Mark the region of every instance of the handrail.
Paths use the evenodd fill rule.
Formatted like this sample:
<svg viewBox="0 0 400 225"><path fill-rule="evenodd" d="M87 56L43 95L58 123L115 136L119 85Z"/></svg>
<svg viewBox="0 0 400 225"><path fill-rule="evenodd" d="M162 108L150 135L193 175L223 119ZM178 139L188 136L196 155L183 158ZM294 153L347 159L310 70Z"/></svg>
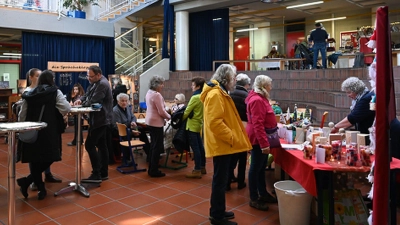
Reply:
<svg viewBox="0 0 400 225"><path fill-rule="evenodd" d="M136 25L136 26L122 34L121 34L115 38L115 41L121 38L126 35L130 32L133 31L139 27L146 23L151 19L157 16L153 16L147 19L148 20L143 21L140 23Z"/></svg>
<svg viewBox="0 0 400 225"><path fill-rule="evenodd" d="M161 54L162 50L163 49L159 49L157 50L146 57L141 61L137 63L125 71L124 72L123 74L127 74L129 73L130 75L129 70L135 69L135 72L134 73L139 69L141 68L155 58ZM138 67L137 69L136 67L141 64L142 65ZM146 60L147 60L145 63L142 63ZM146 59L149 59L150 57L151 59L149 60Z"/></svg>
<svg viewBox="0 0 400 225"><path fill-rule="evenodd" d="M247 65L248 63L257 62L279 62L280 64L280 70L284 70L284 62L289 61L304 61L307 59L303 58L270 58L272 59L267 59L249 60L217 60L213 61L213 71L215 71L215 64L218 63L229 63L241 62L245 62L245 71L247 71Z"/></svg>
<svg viewBox="0 0 400 225"><path fill-rule="evenodd" d="M136 52L135 52L129 56L125 58L120 62L118 63L120 64L115 70L119 70L120 69L127 64L137 58L141 56L142 55L142 51L138 51ZM121 65L120 63L122 62L123 62ZM126 58L126 62L123 61L125 61Z"/></svg>
<svg viewBox="0 0 400 225"><path fill-rule="evenodd" d="M132 9L132 3L134 2L138 2L138 0L133 1L131 0L126 0L114 6L110 7L106 7L107 9L99 14L97 19L100 19L107 16L112 14L117 11L127 6L129 7L129 10ZM109 6L109 4L106 5ZM118 7L120 8L117 8Z"/></svg>

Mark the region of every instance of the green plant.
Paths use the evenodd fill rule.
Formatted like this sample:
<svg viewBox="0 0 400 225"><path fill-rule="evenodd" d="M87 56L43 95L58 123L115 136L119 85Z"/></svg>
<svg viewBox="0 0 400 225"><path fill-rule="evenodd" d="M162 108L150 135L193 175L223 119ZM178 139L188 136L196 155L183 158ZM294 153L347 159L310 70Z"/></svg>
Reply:
<svg viewBox="0 0 400 225"><path fill-rule="evenodd" d="M83 7L90 5L89 4L89 3L94 6L99 6L98 4L98 0L64 0L63 7L67 8L72 11L83 11Z"/></svg>

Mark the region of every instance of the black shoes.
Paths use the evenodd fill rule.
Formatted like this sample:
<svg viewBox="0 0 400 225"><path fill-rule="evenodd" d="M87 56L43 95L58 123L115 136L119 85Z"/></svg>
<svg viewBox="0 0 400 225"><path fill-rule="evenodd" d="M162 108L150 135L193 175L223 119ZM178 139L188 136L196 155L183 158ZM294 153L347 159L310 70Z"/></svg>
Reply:
<svg viewBox="0 0 400 225"><path fill-rule="evenodd" d="M266 194L268 195L262 196L259 197L259 201L267 203L276 203L278 202L277 199L268 193Z"/></svg>
<svg viewBox="0 0 400 225"><path fill-rule="evenodd" d="M230 211L226 211L224 214L224 219L230 220L231 219L235 218L234 212Z"/></svg>
<svg viewBox="0 0 400 225"><path fill-rule="evenodd" d="M54 183L61 183L62 181L62 180L55 177L50 173L46 174L45 175L45 182Z"/></svg>
<svg viewBox="0 0 400 225"><path fill-rule="evenodd" d="M237 189L238 188L240 190L246 187L246 183L244 182L242 183L238 183Z"/></svg>
<svg viewBox="0 0 400 225"><path fill-rule="evenodd" d="M147 174L151 177L157 178L158 177L164 177L166 174L160 171L155 172L157 173L149 173Z"/></svg>
<svg viewBox="0 0 400 225"><path fill-rule="evenodd" d="M260 210L264 211L268 211L269 207L268 206L265 202L258 200L254 201L250 201L249 205L252 207L257 209Z"/></svg>
<svg viewBox="0 0 400 225"><path fill-rule="evenodd" d="M30 183L26 177L21 178L17 179L17 183L20 187L20 190L22 194L24 197L25 198L29 197L28 196L28 188L30 184Z"/></svg>
<svg viewBox="0 0 400 225"><path fill-rule="evenodd" d="M237 225L237 223L233 221L231 221L225 218L221 220L213 219L215 218L211 217L209 218L211 225Z"/></svg>
<svg viewBox="0 0 400 225"><path fill-rule="evenodd" d="M101 183L102 181L102 177L98 175L92 174L88 177L89 178L83 179L80 181L83 183ZM107 178L108 180L108 177Z"/></svg>

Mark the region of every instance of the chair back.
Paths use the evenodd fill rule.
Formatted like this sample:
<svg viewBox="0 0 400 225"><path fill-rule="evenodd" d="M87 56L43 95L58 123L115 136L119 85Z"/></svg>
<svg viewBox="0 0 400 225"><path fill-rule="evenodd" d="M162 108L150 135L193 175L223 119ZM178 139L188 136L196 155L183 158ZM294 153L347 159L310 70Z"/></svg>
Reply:
<svg viewBox="0 0 400 225"><path fill-rule="evenodd" d="M118 133L120 137L124 137L127 136L127 128L125 124L123 124L116 122L118 130Z"/></svg>
<svg viewBox="0 0 400 225"><path fill-rule="evenodd" d="M144 118L143 119L146 117L146 113L134 113L134 116L138 119Z"/></svg>

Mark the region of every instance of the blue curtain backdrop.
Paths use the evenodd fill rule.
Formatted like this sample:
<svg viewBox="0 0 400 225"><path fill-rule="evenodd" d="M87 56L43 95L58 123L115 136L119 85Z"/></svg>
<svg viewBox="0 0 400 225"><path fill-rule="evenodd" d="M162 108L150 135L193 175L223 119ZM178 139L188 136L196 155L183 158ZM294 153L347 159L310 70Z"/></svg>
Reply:
<svg viewBox="0 0 400 225"><path fill-rule="evenodd" d="M76 36L53 34L22 32L22 66L20 78L25 80L27 71L32 68L38 68L42 70L47 69L47 61L70 62L97 62L101 68L104 76L115 73L115 62L114 55L115 45L114 38L110 37L108 38L98 37ZM89 83L86 78L86 72L75 72L73 73L56 73L56 84L64 94L68 94L75 83L81 83L85 90Z"/></svg>
<svg viewBox="0 0 400 225"><path fill-rule="evenodd" d="M174 43L175 37L175 27L174 23L175 19L174 6L169 4L169 0L164 0L164 16L163 33L162 54L162 58L170 58L170 71L175 71L175 41ZM169 55L168 52L168 43L169 45ZM169 34L169 40L168 37L168 32Z"/></svg>
<svg viewBox="0 0 400 225"><path fill-rule="evenodd" d="M212 62L215 60L229 60L229 9L218 9L216 10L212 10L200 12L192 13L189 14L189 66L191 71L212 71Z"/></svg>

